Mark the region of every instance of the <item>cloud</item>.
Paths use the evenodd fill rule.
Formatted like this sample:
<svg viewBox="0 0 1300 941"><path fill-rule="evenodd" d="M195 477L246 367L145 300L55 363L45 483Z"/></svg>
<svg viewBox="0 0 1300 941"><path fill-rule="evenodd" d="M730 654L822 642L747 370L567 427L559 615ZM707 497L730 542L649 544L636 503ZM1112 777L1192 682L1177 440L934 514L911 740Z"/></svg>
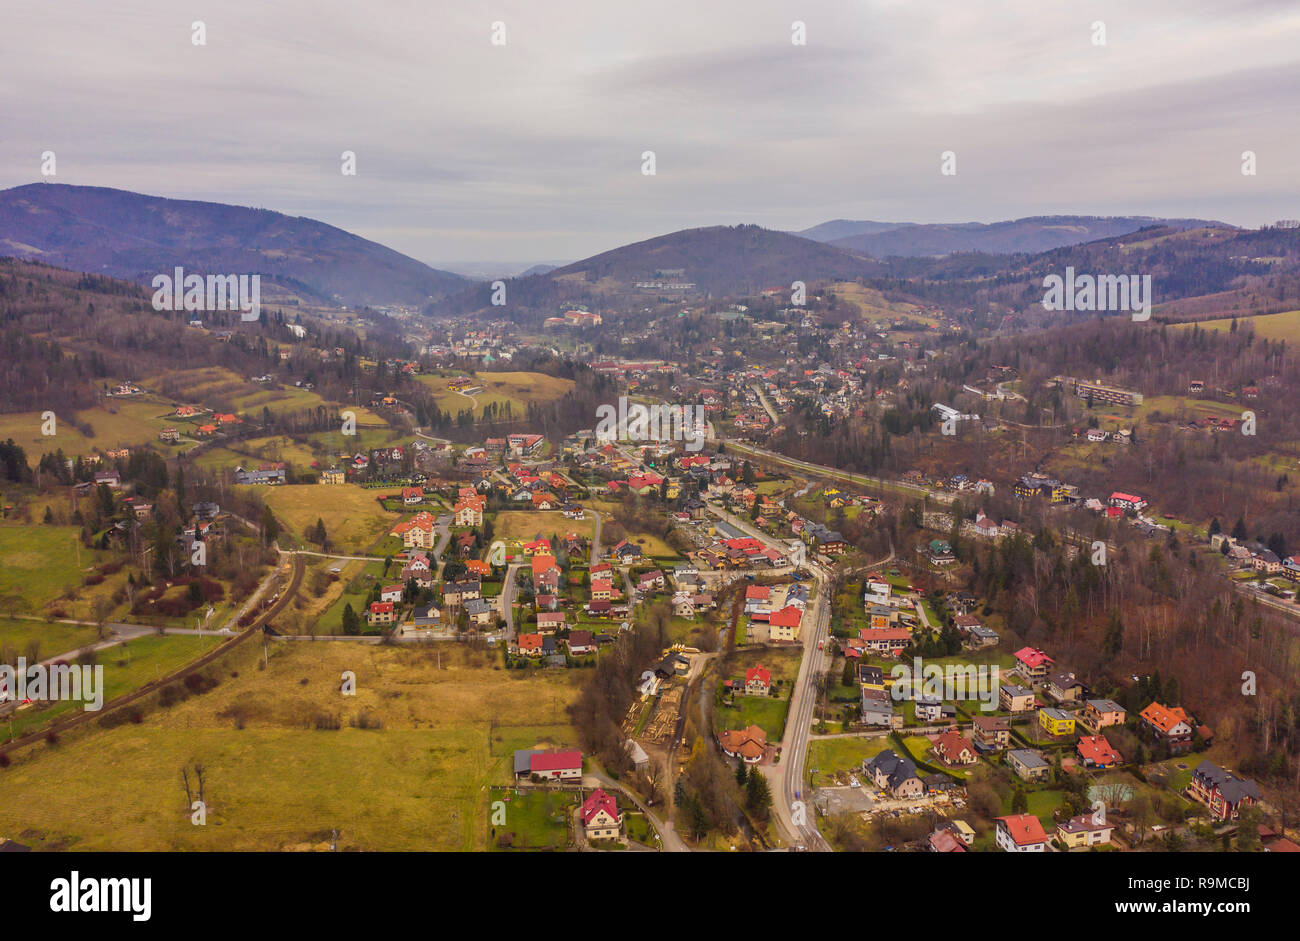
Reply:
<svg viewBox="0 0 1300 941"><path fill-rule="evenodd" d="M652 5L566 0L452 6L399 2L376 8L339 2L225 3L207 13L207 47L190 43L190 22L205 15L155 0L124 7L73 1L8 11L0 68L0 185L37 180L40 152L57 152L60 182L114 186L162 195L257 205L317 217L435 264L475 259L575 258L678 228L743 221L790 229L842 217L923 221L992 220L1057 211L1208 215L1245 225L1270 221L1296 199L1300 13L1292 3L1261 0L1224 9L1210 0L1098 1L1087 8L1030 0L988 0L979 4L822 0L672 0ZM1240 177L1239 156L1247 148L1259 153L1259 176ZM958 176L940 177L939 154L958 153ZM357 153L358 176L338 173L343 150ZM640 175L642 151L656 151L658 175ZM806 24L808 46L791 45L791 22ZM506 23L506 46L489 42L496 20ZM1106 46L1092 44L1097 20L1105 24Z"/></svg>

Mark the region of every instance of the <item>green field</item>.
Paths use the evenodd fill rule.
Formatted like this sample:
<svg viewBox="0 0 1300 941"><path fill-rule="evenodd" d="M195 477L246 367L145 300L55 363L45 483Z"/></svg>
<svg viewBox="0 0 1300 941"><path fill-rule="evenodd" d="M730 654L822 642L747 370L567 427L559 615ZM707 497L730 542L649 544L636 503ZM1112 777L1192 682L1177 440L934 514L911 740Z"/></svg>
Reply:
<svg viewBox="0 0 1300 941"><path fill-rule="evenodd" d="M187 635L148 635L99 651L95 655L97 664L103 666L103 697L105 702L179 669L221 642L222 638ZM6 741L31 729L40 727L53 719L83 708L79 703L60 701L42 707L20 710L14 716L12 725L0 726L0 736Z"/></svg>
<svg viewBox="0 0 1300 941"><path fill-rule="evenodd" d="M247 643L204 671L220 682L215 689L107 730L95 724L68 734L56 745L39 744L14 755L12 766L0 772L0 832L40 849L123 850L286 850L323 848L337 828L339 850L479 850L489 846L489 786L509 784L514 748L572 746L565 709L578 690L571 671L502 671L495 656L458 645L440 645L439 650L304 641L268 643L269 666L259 670L263 644ZM207 826L192 826L180 770L197 762L206 768ZM342 697L337 685L344 669L356 672L356 697ZM363 713L383 727L364 729L352 725ZM339 730L316 729L322 715L339 721Z"/></svg>
<svg viewBox="0 0 1300 941"><path fill-rule="evenodd" d="M14 656L24 656L31 662L31 645L35 642L38 659L74 651L96 641L98 637L97 627L92 626L0 617L0 661L11 664L13 660L4 658L2 652L7 648L11 649Z"/></svg>
<svg viewBox="0 0 1300 941"><path fill-rule="evenodd" d="M0 521L0 613L39 613L48 605L67 592L76 592L81 585L88 568L109 558L109 553L80 547L78 526L25 525Z"/></svg>
<svg viewBox="0 0 1300 941"><path fill-rule="evenodd" d="M1273 340L1284 340L1291 343L1300 342L1300 309L1286 312L1249 317L1242 317L1237 320L1238 329L1253 329L1258 337ZM1223 332L1231 330L1232 318L1216 319L1196 323L1201 329ZM1184 329L1190 328L1190 324L1183 324Z"/></svg>
<svg viewBox="0 0 1300 941"><path fill-rule="evenodd" d="M493 842L493 848L504 848L496 841L507 834L512 849L529 850L559 850L567 848L572 842L573 814L577 806L575 793L567 791L507 788L493 788L490 792L490 802L504 804L504 824L491 828L489 835ZM493 807L499 814L502 808Z"/></svg>
<svg viewBox="0 0 1300 941"><path fill-rule="evenodd" d="M364 554L369 547L386 534L403 515L386 511L377 499L386 491L364 488L351 484L332 485L305 484L261 486L259 492L278 518L301 541L318 519L323 522L336 554ZM319 545L309 547L319 551Z"/></svg>

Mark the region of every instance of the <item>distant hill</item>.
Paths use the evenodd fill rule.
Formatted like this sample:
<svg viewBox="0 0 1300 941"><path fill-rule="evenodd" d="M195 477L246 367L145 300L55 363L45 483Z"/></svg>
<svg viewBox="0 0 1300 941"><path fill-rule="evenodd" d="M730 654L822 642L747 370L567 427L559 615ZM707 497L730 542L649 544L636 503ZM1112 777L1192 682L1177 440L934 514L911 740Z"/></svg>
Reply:
<svg viewBox="0 0 1300 941"><path fill-rule="evenodd" d="M508 296L517 316L522 308L535 312L552 309L562 303L636 303L659 296L697 297L704 294L738 296L777 286L788 288L793 281L849 280L887 274L886 265L835 246L752 225L739 225L683 230L621 247L538 274L518 277L508 282ZM464 313L487 308L491 299L488 285L475 285L431 308L436 312ZM638 290L637 283L658 281L692 285L688 289Z"/></svg>
<svg viewBox="0 0 1300 941"><path fill-rule="evenodd" d="M435 269L391 249L315 220L270 211L215 203L162 198L107 188L37 183L0 191L0 254L36 260L69 269L113 276L146 284L156 275L181 266L191 273L216 274L257 273L300 294L315 295L316 300L350 305L395 303L419 304L462 288L467 282L459 275Z"/></svg>
<svg viewBox="0 0 1300 941"><path fill-rule="evenodd" d="M681 279L695 284L701 290L715 293L738 294L778 285L788 286L794 280L850 279L884 273L882 265L845 249L782 232L749 225L687 229L624 246L556 269L548 277L583 275L590 281L611 278L622 283L653 279L658 272L682 270Z"/></svg>
<svg viewBox="0 0 1300 941"><path fill-rule="evenodd" d="M797 234L876 258L929 256L971 252L1000 254L1035 253L1122 235L1153 226L1187 229L1211 227L1232 228L1223 223L1196 219L1169 219L1141 216L1108 217L1060 215L1035 217L987 224L983 223L924 224L837 220L812 227Z"/></svg>

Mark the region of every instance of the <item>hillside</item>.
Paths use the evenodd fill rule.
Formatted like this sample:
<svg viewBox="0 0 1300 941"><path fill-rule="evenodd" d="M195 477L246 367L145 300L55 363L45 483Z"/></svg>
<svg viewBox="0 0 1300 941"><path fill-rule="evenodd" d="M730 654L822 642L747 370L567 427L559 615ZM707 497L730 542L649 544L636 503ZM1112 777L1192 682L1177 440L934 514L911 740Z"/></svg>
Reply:
<svg viewBox="0 0 1300 941"><path fill-rule="evenodd" d="M749 225L711 227L683 230L613 249L541 274L519 277L509 282L507 293L517 316L521 308L538 312L566 303L593 303L603 307L634 302L636 306L661 297L742 296L776 286L787 288L797 279L805 282L846 281L886 274L885 265L839 248L786 233ZM491 300L487 285L469 288L436 309L459 313L487 308Z"/></svg>
<svg viewBox="0 0 1300 941"><path fill-rule="evenodd" d="M1123 235L1152 226L1166 226L1178 229L1227 226L1221 223L1190 219L1164 219L1141 216L1109 217L1058 215L1025 218L988 224L980 223L924 224L837 220L812 227L796 234L877 258L941 255L959 252L976 252L1001 254L1032 253Z"/></svg>
<svg viewBox="0 0 1300 941"><path fill-rule="evenodd" d="M467 281L458 275L433 268L390 249L318 221L271 211L206 202L169 199L107 188L32 183L0 192L0 253L70 269L107 275L147 284L157 274L181 266L191 273L258 273L293 292L321 301L348 304L418 304L461 288Z"/></svg>

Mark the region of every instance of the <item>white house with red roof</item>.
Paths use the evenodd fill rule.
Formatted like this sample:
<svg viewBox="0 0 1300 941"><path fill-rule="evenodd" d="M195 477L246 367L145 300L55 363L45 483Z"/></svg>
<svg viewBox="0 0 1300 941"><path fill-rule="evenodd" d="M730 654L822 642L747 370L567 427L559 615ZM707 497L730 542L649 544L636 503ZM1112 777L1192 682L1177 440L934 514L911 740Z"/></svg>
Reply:
<svg viewBox="0 0 1300 941"><path fill-rule="evenodd" d="M745 676L745 692L749 695L766 696L770 694L771 684L771 671L760 664L747 669Z"/></svg>
<svg viewBox="0 0 1300 941"><path fill-rule="evenodd" d="M1048 839L1037 816L1027 814L1005 816L997 818L995 840L997 846L1007 852L1046 852Z"/></svg>
<svg viewBox="0 0 1300 941"><path fill-rule="evenodd" d="M616 839L620 834L622 819L615 798L602 789L596 788L581 805L580 816L587 840L601 840Z"/></svg>

